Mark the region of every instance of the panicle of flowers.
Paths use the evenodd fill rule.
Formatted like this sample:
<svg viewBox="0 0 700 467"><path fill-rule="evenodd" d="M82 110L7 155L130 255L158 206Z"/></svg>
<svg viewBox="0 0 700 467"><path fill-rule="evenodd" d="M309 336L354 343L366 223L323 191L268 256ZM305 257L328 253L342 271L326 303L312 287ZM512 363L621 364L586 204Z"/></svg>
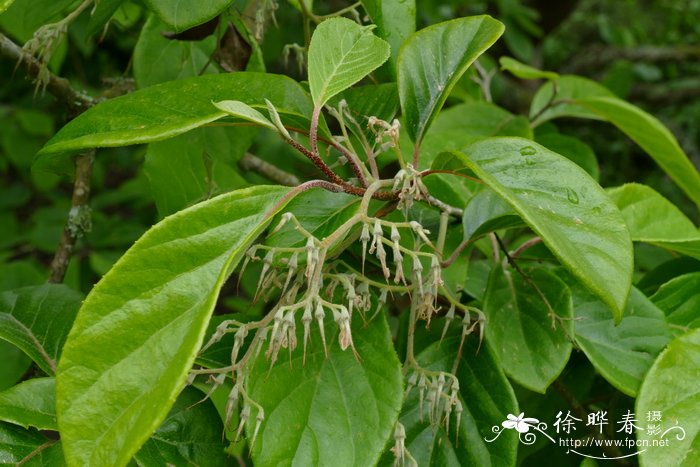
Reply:
<svg viewBox="0 0 700 467"><path fill-rule="evenodd" d="M407 164L405 168L398 171L394 178L393 190L399 190L399 202L398 207L406 212L413 206L414 202L424 199L428 196L428 190L423 183L421 173L414 168L411 164Z"/></svg>
<svg viewBox="0 0 700 467"><path fill-rule="evenodd" d="M422 421L426 415L430 423L435 426L444 425L446 431L449 435L451 417L455 416L455 426L459 426L463 409L462 403L459 397L459 381L453 374L441 371L435 372L416 367L409 376L406 391L406 398L416 387L418 391L419 403L419 413Z"/></svg>

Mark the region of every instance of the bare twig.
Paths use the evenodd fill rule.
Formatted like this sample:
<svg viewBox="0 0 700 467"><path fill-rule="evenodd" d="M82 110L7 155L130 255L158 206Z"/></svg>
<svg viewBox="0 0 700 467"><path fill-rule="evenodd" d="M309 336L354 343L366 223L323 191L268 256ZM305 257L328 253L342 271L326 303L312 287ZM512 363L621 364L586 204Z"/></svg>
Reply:
<svg viewBox="0 0 700 467"><path fill-rule="evenodd" d="M269 179L279 184L289 186L298 186L301 182L298 177L279 168L269 163L250 153L246 153L239 162L239 164L243 169L257 172Z"/></svg>

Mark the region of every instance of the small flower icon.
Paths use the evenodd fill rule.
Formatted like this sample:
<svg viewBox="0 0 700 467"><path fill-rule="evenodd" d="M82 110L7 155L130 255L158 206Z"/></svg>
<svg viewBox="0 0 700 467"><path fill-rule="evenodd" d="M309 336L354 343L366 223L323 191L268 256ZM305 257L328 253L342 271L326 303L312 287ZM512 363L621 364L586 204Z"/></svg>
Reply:
<svg viewBox="0 0 700 467"><path fill-rule="evenodd" d="M524 412L516 416L512 414L508 414L507 417L508 420L502 422L502 426L507 429L516 429L520 433L527 433L531 425L539 423L539 420L534 418L524 418Z"/></svg>

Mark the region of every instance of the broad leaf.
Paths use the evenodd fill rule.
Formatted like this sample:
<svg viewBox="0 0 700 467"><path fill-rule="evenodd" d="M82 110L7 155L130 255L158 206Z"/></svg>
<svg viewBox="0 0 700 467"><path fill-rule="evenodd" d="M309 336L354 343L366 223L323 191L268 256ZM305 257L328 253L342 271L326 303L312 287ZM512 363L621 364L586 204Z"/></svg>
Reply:
<svg viewBox="0 0 700 467"><path fill-rule="evenodd" d="M581 286L576 285L572 287L575 319L574 324L576 342L600 374L617 389L632 397L636 396L644 376L659 353L670 340L671 334L663 313L636 288L632 288L629 300L620 323L616 325L604 303Z"/></svg>
<svg viewBox="0 0 700 467"><path fill-rule="evenodd" d="M553 80L559 78L558 74L554 72L540 70L525 64L507 56L500 57L499 62L501 69L509 72L513 75L519 78L528 80L535 79L542 79Z"/></svg>
<svg viewBox="0 0 700 467"><path fill-rule="evenodd" d="M469 201L463 215L464 239L473 239L497 230L502 229L517 227L525 225L522 220L512 208L512 207L493 191L489 189L483 189L473 197Z"/></svg>
<svg viewBox="0 0 700 467"><path fill-rule="evenodd" d="M210 0L206 2L193 2L186 0L145 0L148 7L157 14L162 21L178 32L206 22L225 10L229 5L233 3L233 0Z"/></svg>
<svg viewBox="0 0 700 467"><path fill-rule="evenodd" d="M568 361L572 347L571 343L573 310L571 293L565 283L550 272L542 269L525 270L528 280L512 269L504 271L502 267L495 267L491 272L484 302L484 311L487 315L486 338L501 362L504 370L510 377L523 386L537 392L543 393L562 371ZM540 292L548 301L543 300Z"/></svg>
<svg viewBox="0 0 700 467"><path fill-rule="evenodd" d="M26 287L0 293L0 338L7 340L21 349L47 374L52 375L56 372L56 365L62 348L82 300L81 294L63 285L48 284L40 286Z"/></svg>
<svg viewBox="0 0 700 467"><path fill-rule="evenodd" d="M288 189L279 187L260 186L220 196L168 217L143 235L91 291L84 303L69 336L59 366L57 381L57 414L67 461L75 465L123 465L130 459L162 421L182 388L202 341L220 289L248 246L263 230L276 210L281 208L279 201Z"/></svg>
<svg viewBox="0 0 700 467"><path fill-rule="evenodd" d="M57 467L65 465L62 461L60 449L52 449L59 443L48 439L35 430L27 430L18 426L2 422L0 422L0 465L11 465L18 466L20 462L25 461L22 465L37 465L43 467ZM36 452L40 447L44 448L38 454L41 463L35 463L31 462L32 458L35 461ZM46 443L56 443L52 447L45 448ZM51 450L48 454L43 452Z"/></svg>
<svg viewBox="0 0 700 467"><path fill-rule="evenodd" d="M251 449L254 465L329 465L338 466L375 465L393 431L403 399L401 367L392 345L390 329L382 315L364 327L361 319L355 315L353 321L353 340L360 359L355 358L350 350L342 351L338 343L332 319L327 315L325 323L329 357L325 357L319 333L313 331L306 357L306 364L302 364L302 349L298 347L289 360L287 350L281 350L278 363L271 368L268 360L261 354L250 375L249 396L264 408L266 418Z"/></svg>
<svg viewBox="0 0 700 467"><path fill-rule="evenodd" d="M211 127L197 129L170 139L149 144L145 155L144 172L149 181L152 194L161 217L171 214L186 207L220 193L246 187L250 184L241 176L237 163L251 145L258 129L248 127Z"/></svg>
<svg viewBox="0 0 700 467"><path fill-rule="evenodd" d="M615 97L589 97L573 100L578 104L593 112L614 125L634 141L655 160L657 164L661 167L696 204L700 205L700 175L671 132L653 116L635 106Z"/></svg>
<svg viewBox="0 0 700 467"><path fill-rule="evenodd" d="M346 18L337 17L323 21L315 30L310 43L308 52L309 70L309 84L312 97L315 105L320 108L331 98L359 81L386 61L390 54L390 47L388 43L372 34L371 30L356 23Z"/></svg>
<svg viewBox="0 0 700 467"><path fill-rule="evenodd" d="M567 135L556 133L547 133L536 138L536 141L550 150L566 157L584 169L591 177L597 181L599 180L599 169L597 157L591 147L579 139Z"/></svg>
<svg viewBox="0 0 700 467"><path fill-rule="evenodd" d="M456 157L513 207L525 222L540 236L551 251L579 280L603 300L611 308L614 318L619 321L631 285L632 267L632 245L627 228L619 211L602 189L585 171L569 160L531 141L519 138L495 138L468 146L462 153L452 152Z"/></svg>
<svg viewBox="0 0 700 467"><path fill-rule="evenodd" d="M0 390L4 390L13 386L20 381L32 364L32 360L19 348L7 341L0 339L0 358L3 363L0 367Z"/></svg>
<svg viewBox="0 0 700 467"><path fill-rule="evenodd" d="M43 430L58 430L55 411L55 378L33 378L17 385L0 393L0 421L8 422L22 426L26 428L32 427Z"/></svg>
<svg viewBox="0 0 700 467"><path fill-rule="evenodd" d="M556 80L547 82L539 88L532 100L530 110L530 118L534 127L551 119L562 117L576 117L596 119L602 119L599 115L581 105L575 103L576 99L602 96L607 97L615 97L612 92L597 82L578 76L565 75Z"/></svg>
<svg viewBox="0 0 700 467"><path fill-rule="evenodd" d="M651 299L666 315L666 320L671 326L673 332L677 335L692 329L700 328L700 272L696 272L678 276L661 286Z"/></svg>
<svg viewBox="0 0 700 467"><path fill-rule="evenodd" d="M62 128L45 146L40 152L35 163L39 166L50 166L59 153L73 152L92 147L111 147L152 142L169 138L222 118L228 114L212 106L211 102L227 99L243 100L250 105L265 106L265 97L274 104L283 117L291 115L294 121L311 114L312 108L310 98L296 82L284 76L269 74L238 72L240 73L206 75L157 85L106 101L88 110Z"/></svg>
<svg viewBox="0 0 700 467"><path fill-rule="evenodd" d="M166 38L161 33L169 28L152 14L143 26L137 43L134 49L133 61L134 77L139 88L143 88L167 81L197 76L206 73L216 72L216 68L211 62L210 58L217 46L216 37L212 36L200 41L180 41Z"/></svg>
<svg viewBox="0 0 700 467"><path fill-rule="evenodd" d="M637 439L650 445L655 441L666 440L667 445L658 444L663 447L645 449L640 454L640 462L642 466L655 466L662 465L691 467L700 464L700 452L697 447L700 442L700 420L697 416L700 405L700 385L698 385L698 368L700 368L700 330L695 330L677 338L669 344L668 348L661 353L649 371L641 387L636 403L636 414L646 414L659 411L662 420L656 423L660 429L658 433L647 430L637 430Z"/></svg>
<svg viewBox="0 0 700 467"><path fill-rule="evenodd" d="M700 231L676 206L651 188L641 184L627 184L620 187L607 190L609 195L621 211L630 232L632 240L649 243L700 259Z"/></svg>
<svg viewBox="0 0 700 467"><path fill-rule="evenodd" d="M490 346L480 344L476 334L466 338L456 376L460 385L460 400L463 406L460 426L456 427L455 412L451 414L449 434L445 432L444 422L438 427L430 427L424 401L424 414L420 414L419 390L415 387L405 400L400 419L406 430L406 447L420 466L451 465L514 465L519 441L513 430L507 430L490 443L495 436L491 428L502 425L508 414L518 414L518 404L510 384ZM417 361L423 368L433 371L451 371L460 343L461 327L452 330L441 343L437 341L445 320L436 320L429 340L416 356ZM388 453L383 457L381 465L391 465L392 455ZM418 335L425 334L419 328Z"/></svg>
<svg viewBox="0 0 700 467"><path fill-rule="evenodd" d="M532 139L533 135L528 120L524 117L515 115L493 104L482 102L472 102L453 106L439 113L424 137L420 150L421 168L431 167L439 154L445 151L456 150L486 138L497 136L517 136Z"/></svg>
<svg viewBox="0 0 700 467"><path fill-rule="evenodd" d="M213 102L214 106L232 116L248 121L252 122L274 131L278 130L271 121L257 110L240 101L226 100L225 101Z"/></svg>
<svg viewBox="0 0 700 467"><path fill-rule="evenodd" d="M391 68L391 75L395 76L395 66L400 48L403 43L411 34L415 32L416 24L416 4L415 0L363 0L362 3L372 21L377 27L379 36L387 41L391 47L391 56L390 60Z"/></svg>
<svg viewBox="0 0 700 467"><path fill-rule="evenodd" d="M468 67L500 37L504 29L503 24L488 16L474 16L449 21L433 25L415 33L406 41L401 49L397 65L397 72L400 102L404 117L406 130L417 147L421 144L424 134L439 111L456 82L460 79Z"/></svg>
<svg viewBox="0 0 700 467"><path fill-rule="evenodd" d="M193 388L187 388L180 394L168 415L159 428L133 458L140 467L158 467L168 465L195 465L211 467L230 465L230 461L224 452L225 445L222 439L223 423L211 401L203 401L205 394Z"/></svg>

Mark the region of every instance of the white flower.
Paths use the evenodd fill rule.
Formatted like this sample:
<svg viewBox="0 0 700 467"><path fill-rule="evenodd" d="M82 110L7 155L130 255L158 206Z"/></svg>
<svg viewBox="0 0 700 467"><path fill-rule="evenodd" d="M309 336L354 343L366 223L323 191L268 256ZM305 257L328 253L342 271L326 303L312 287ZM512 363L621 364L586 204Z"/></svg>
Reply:
<svg viewBox="0 0 700 467"><path fill-rule="evenodd" d="M527 433L531 425L539 423L539 420L534 418L524 418L524 413L520 413L517 417L512 414L508 414L507 417L508 420L502 422L502 426L507 429L516 429L520 433Z"/></svg>

